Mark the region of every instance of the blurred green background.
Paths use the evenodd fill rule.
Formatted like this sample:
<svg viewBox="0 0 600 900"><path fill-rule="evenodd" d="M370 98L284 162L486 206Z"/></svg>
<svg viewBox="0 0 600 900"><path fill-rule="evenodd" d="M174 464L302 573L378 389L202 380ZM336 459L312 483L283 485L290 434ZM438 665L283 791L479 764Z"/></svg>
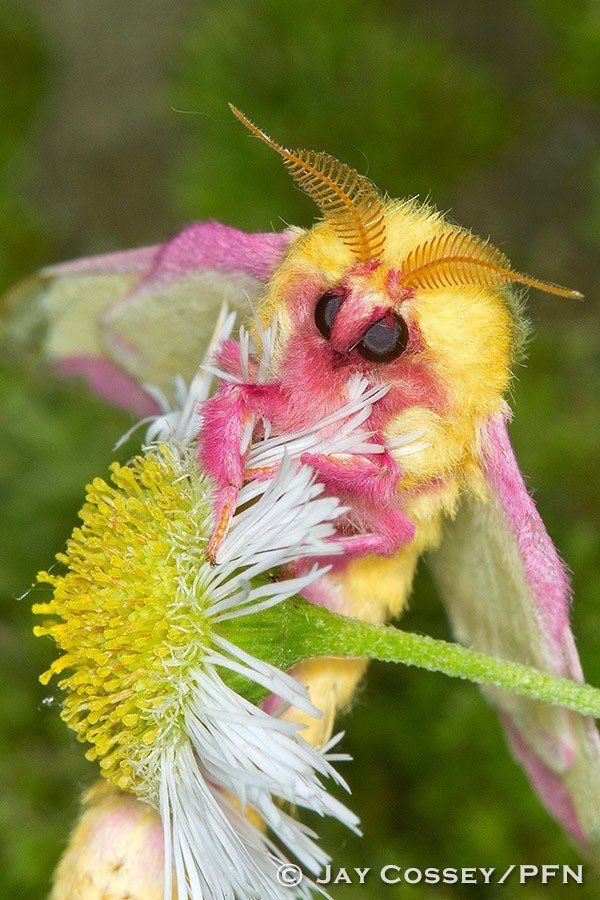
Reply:
<svg viewBox="0 0 600 900"><path fill-rule="evenodd" d="M576 599L573 621L588 680L600 685L598 516L600 485L594 461L600 412L597 286L600 274L600 15L597 0L505 0L497 4L459 0L324 0L314 3L162 0L5 1L0 8L0 276L2 289L46 262L162 240L193 219L213 218L254 230L311 222L313 209L273 158L234 123L225 103L231 99L283 142L326 149L364 171L393 196L427 195L459 221L504 247L518 268L586 291L585 305L534 295L528 308L535 327L528 362L515 373L513 440L546 523L573 573ZM101 405L80 386L61 384L11 362L0 371L1 624L0 637L0 897L44 898L52 871L76 814L79 794L95 775L36 680L51 656L51 646L32 637L29 599L18 599L62 544L75 522L84 483L112 460L112 443L130 423L127 416ZM361 841L326 826L323 840L339 866L505 866L510 863L575 863L581 860L539 804L507 750L496 717L473 687L422 672L374 666L351 715L343 722L354 761L346 770L366 835ZM387 888L374 879L364 887L333 889L335 897L494 897L505 891L494 887ZM449 632L425 570L420 573L405 627L442 637ZM554 896L566 889L535 884L507 888L516 897ZM598 897L600 884L589 866L584 887L570 888L580 897Z"/></svg>

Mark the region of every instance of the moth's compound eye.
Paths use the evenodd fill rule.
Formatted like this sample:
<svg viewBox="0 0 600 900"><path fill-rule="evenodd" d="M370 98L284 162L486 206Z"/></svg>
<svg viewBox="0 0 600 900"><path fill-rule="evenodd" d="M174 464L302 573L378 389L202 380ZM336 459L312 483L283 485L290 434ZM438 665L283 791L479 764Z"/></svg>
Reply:
<svg viewBox="0 0 600 900"><path fill-rule="evenodd" d="M322 295L316 305L314 315L316 327L324 338L329 339L332 330L334 319L344 299L344 295L338 290L331 290Z"/></svg>
<svg viewBox="0 0 600 900"><path fill-rule="evenodd" d="M395 313L391 313L369 327L358 344L356 348L363 358L371 362L384 363L390 362L396 359L403 353L407 346L409 337L408 328L404 319Z"/></svg>

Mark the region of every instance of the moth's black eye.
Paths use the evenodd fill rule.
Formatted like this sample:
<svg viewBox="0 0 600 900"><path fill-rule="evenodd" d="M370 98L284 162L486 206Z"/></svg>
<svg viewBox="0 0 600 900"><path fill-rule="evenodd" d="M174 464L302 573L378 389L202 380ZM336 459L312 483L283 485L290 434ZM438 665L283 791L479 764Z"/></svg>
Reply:
<svg viewBox="0 0 600 900"><path fill-rule="evenodd" d="M327 339L330 337L334 319L345 297L338 291L333 290L325 293L318 301L315 308L314 318L317 328L323 337Z"/></svg>
<svg viewBox="0 0 600 900"><path fill-rule="evenodd" d="M407 347L409 334L407 325L403 318L393 313L369 326L356 348L363 358L372 362L385 363L397 359Z"/></svg>

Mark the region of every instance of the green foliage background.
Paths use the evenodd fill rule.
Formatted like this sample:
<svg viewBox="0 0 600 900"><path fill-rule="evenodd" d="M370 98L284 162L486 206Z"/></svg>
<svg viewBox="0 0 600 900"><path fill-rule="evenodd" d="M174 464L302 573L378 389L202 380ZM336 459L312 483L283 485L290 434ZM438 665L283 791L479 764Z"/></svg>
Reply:
<svg viewBox="0 0 600 900"><path fill-rule="evenodd" d="M165 238L191 218L212 218L253 230L311 221L313 211L272 157L232 121L225 104L231 99L284 142L326 149L365 171L390 195L430 195L439 206L506 249L517 267L584 290L589 300L581 305L531 297L534 336L528 362L515 373L513 439L548 528L573 572L576 601L572 617L588 680L600 685L598 532L599 484L594 459L598 430L598 246L600 242L600 21L594 0L506 0L498 5L456 0L323 0L313 3L168 0L89 0L82 4L9 0L0 9L0 280L3 288L42 264L87 253L148 243ZM75 816L81 788L95 777L37 681L52 649L31 636L30 599L18 599L69 535L87 478L105 469L128 417L95 401L81 386L60 384L13 359L0 372L1 621L0 634L0 897L41 899ZM577 854L539 805L520 770L509 758L497 720L474 687L425 673L374 666L352 712L343 722L354 761L346 770L366 835L360 842L327 825L323 839L339 866L479 866L579 862ZM334 888L335 897L494 897L499 887L384 887L374 877L366 886ZM404 627L447 637L447 626L426 572L422 571ZM535 898L565 891L561 887L511 884L511 896ZM598 897L598 878L589 864L578 897Z"/></svg>

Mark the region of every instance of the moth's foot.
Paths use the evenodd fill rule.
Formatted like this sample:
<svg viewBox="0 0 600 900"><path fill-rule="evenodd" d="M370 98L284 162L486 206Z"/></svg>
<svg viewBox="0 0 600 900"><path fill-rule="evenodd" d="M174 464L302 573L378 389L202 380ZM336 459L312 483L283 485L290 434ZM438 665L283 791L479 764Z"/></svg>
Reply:
<svg viewBox="0 0 600 900"><path fill-rule="evenodd" d="M206 548L205 553L206 558L211 565L216 566L218 559L218 553L227 534L235 511L238 493L238 489L233 487L228 487L220 491L216 503L216 523L212 534Z"/></svg>

